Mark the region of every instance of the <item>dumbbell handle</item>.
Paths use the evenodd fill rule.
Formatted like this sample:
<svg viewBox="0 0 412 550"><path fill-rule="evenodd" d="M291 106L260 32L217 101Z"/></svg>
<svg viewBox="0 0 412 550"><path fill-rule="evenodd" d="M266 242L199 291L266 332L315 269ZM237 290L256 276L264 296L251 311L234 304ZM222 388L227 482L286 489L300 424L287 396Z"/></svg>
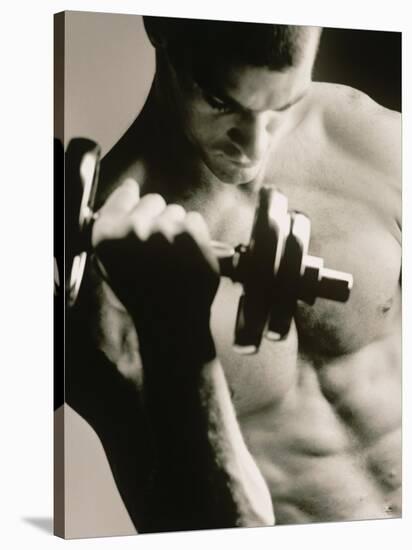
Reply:
<svg viewBox="0 0 412 550"><path fill-rule="evenodd" d="M210 241L210 245L215 255L220 263L225 264L225 260L230 259L234 257L236 253L236 249L230 245L219 241L214 240Z"/></svg>
<svg viewBox="0 0 412 550"><path fill-rule="evenodd" d="M321 271L318 289L318 296L323 298L332 299L341 302L345 302L348 300L353 284L353 276L348 273L326 268L323 268Z"/></svg>

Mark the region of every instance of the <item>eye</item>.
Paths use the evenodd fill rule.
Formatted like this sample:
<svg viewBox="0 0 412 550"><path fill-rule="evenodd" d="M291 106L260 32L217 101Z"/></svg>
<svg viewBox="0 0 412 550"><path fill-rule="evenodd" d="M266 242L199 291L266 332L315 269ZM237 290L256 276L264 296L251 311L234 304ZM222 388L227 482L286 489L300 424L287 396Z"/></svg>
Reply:
<svg viewBox="0 0 412 550"><path fill-rule="evenodd" d="M225 114L231 112L232 110L231 106L226 103L215 96L209 94L203 91L203 95L205 100L212 108L220 113Z"/></svg>

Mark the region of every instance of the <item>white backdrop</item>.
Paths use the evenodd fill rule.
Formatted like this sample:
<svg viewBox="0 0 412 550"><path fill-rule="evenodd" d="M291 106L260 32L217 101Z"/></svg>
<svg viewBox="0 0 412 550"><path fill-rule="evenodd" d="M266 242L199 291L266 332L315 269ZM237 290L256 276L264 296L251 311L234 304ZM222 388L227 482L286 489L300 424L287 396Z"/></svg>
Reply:
<svg viewBox="0 0 412 550"><path fill-rule="evenodd" d="M410 476L410 405L404 397L404 437L405 459L404 484L404 520L394 520L210 532L85 540L65 542L51 536L52 494L52 137L53 133L52 118L52 13L66 9L264 21L271 19L286 23L404 31L404 215L406 228L404 242L404 335L410 326L408 277L409 273L409 241L410 223L406 215L410 201L408 187L411 171L407 152L410 148L410 76L406 69L406 60L411 59L409 14L406 1L396 0L380 5L374 0L348 0L340 3L316 0L305 3L300 0L280 1L279 5L265 0L255 0L249 3L229 0L203 3L186 2L182 0L142 0L138 2L122 0L44 0L40 3L7 0L3 2L0 20L0 129L1 133L0 152L2 175L0 209L1 230L0 381L0 545L8 550L24 548L54 548L64 544L84 548L121 548L139 545L142 549L210 547L228 545L238 548L298 548L335 549L369 547L378 550L391 546L397 549L407 548L407 537L411 535ZM405 336L404 375L404 395L408 394L410 387L410 344Z"/></svg>

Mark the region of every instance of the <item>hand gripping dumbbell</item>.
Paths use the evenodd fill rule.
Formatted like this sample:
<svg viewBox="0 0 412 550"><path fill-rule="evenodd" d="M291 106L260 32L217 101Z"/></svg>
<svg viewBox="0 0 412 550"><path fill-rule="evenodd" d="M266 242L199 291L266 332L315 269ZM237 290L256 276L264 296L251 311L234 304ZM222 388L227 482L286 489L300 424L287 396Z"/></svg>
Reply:
<svg viewBox="0 0 412 550"><path fill-rule="evenodd" d="M324 268L323 259L308 254L311 227L309 218L300 212L288 210L287 197L272 187L261 187L259 194L249 245L241 244L234 248L224 243L212 241L211 245L218 259L221 275L243 284L243 292L239 302L234 338L234 346L237 351L244 354L255 353L259 348L263 335L272 340L280 340L288 334L298 299L312 305L317 297L343 302L348 300L354 279L351 274ZM77 299L88 255L91 250L91 236L93 223L98 214L94 210L100 163L100 148L95 142L78 137L70 142L65 155L66 237L65 261L66 265L66 296L68 305L73 306Z"/></svg>

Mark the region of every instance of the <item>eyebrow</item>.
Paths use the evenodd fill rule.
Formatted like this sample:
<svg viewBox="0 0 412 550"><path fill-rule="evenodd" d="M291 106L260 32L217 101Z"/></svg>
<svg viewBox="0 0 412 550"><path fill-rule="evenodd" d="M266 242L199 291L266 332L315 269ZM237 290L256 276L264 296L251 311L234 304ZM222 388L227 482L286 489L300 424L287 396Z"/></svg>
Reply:
<svg viewBox="0 0 412 550"><path fill-rule="evenodd" d="M211 89L201 89L206 97L216 98L217 99L228 106L233 109L250 113L255 113L260 111L256 110L245 107L228 94L223 91L216 89L215 90ZM277 112L281 112L286 110L300 101L305 97L307 93L309 88L306 88L305 90L289 102L282 106L276 109L271 109Z"/></svg>

